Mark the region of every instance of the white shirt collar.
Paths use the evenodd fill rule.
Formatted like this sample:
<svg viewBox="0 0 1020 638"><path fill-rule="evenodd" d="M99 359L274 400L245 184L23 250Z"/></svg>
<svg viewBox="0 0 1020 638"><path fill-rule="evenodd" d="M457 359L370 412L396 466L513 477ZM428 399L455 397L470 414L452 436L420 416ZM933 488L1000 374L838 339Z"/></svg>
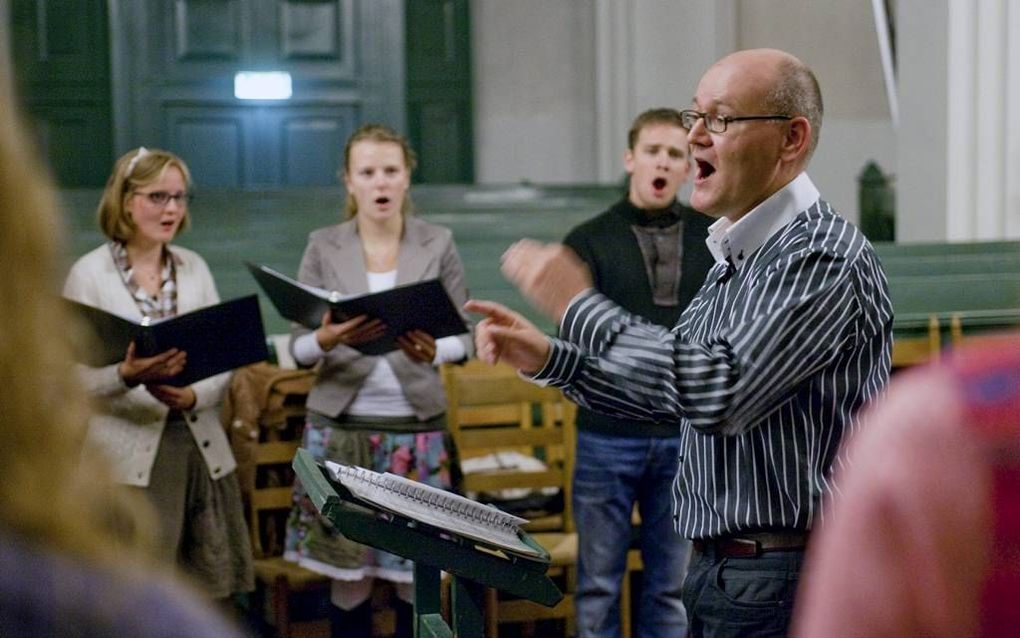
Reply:
<svg viewBox="0 0 1020 638"><path fill-rule="evenodd" d="M717 263L728 261L738 268L759 248L771 237L792 221L796 215L812 206L819 199L820 194L806 172L802 172L792 181L750 211L735 223L724 217L719 219L709 227L709 235L705 242Z"/></svg>

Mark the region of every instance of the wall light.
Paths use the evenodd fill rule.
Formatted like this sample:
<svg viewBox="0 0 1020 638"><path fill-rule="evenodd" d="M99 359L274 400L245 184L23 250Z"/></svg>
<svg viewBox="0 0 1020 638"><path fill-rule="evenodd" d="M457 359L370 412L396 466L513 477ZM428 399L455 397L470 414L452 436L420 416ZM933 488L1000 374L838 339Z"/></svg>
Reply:
<svg viewBox="0 0 1020 638"><path fill-rule="evenodd" d="M234 94L236 98L246 100L283 100L290 99L292 95L292 84L291 75L286 72L240 72L235 74L234 83Z"/></svg>

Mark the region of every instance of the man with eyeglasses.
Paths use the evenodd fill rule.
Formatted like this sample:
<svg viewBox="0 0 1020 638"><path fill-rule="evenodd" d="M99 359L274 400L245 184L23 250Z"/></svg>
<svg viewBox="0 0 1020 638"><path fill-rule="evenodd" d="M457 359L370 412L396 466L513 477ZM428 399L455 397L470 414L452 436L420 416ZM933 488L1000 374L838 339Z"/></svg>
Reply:
<svg viewBox="0 0 1020 638"><path fill-rule="evenodd" d="M858 428L858 409L878 394L889 378L892 313L885 276L868 240L824 201L805 171L818 140L822 116L822 98L813 72L796 57L774 49L739 51L713 64L701 79L691 108L682 115L696 169L691 206L717 219L709 231L708 245L716 261L704 285L671 331L642 322L591 288L590 274L566 248L522 240L503 256L503 271L535 306L559 322L559 339L548 338L519 314L491 302L469 301L467 309L487 315L475 329L479 357L489 361L504 360L539 382L560 387L580 405L608 413L672 423L682 430L681 456L673 489L677 532L693 540L695 552L683 587L692 636L785 636L809 532L822 518L821 504L835 489L830 477L842 438Z"/></svg>

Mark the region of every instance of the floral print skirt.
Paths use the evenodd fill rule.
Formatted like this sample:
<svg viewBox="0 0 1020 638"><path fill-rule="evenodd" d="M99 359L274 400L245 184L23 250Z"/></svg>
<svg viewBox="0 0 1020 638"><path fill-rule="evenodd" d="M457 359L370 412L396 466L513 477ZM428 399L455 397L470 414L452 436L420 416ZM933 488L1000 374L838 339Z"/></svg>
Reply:
<svg viewBox="0 0 1020 638"><path fill-rule="evenodd" d="M343 423L311 412L305 426L302 445L318 461L328 460L343 464L364 467L377 472L388 472L443 489L451 489L452 446L445 430L402 432L389 423L385 429L363 429L371 426L347 422ZM353 581L374 577L396 582L411 583L413 563L404 558L351 541L332 528L324 525L299 482L295 480L294 505L287 526L284 557L306 568L336 580ZM412 420L409 429L418 424Z"/></svg>

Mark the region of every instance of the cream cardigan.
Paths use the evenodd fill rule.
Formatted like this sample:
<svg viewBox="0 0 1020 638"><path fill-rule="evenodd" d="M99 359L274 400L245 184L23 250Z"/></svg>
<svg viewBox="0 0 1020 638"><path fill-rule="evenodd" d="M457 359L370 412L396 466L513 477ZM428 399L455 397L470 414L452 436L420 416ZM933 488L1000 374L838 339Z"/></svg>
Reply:
<svg viewBox="0 0 1020 638"><path fill-rule="evenodd" d="M142 385L129 389L118 376L118 363L101 368L79 367L82 380L89 395L95 399L94 416L90 419L87 440L89 446L97 446L111 462L114 478L122 483L143 487L148 485L169 408L150 395ZM127 317L141 320L141 314L123 282L108 245L104 244L83 256L72 267L64 286L63 296ZM187 424L214 480L230 474L237 466L220 422L218 407L230 374L223 373L191 385L196 395L196 406L185 414ZM219 298L210 272L204 260L195 252L179 247L170 247L177 260L178 313L182 314L218 302Z"/></svg>

